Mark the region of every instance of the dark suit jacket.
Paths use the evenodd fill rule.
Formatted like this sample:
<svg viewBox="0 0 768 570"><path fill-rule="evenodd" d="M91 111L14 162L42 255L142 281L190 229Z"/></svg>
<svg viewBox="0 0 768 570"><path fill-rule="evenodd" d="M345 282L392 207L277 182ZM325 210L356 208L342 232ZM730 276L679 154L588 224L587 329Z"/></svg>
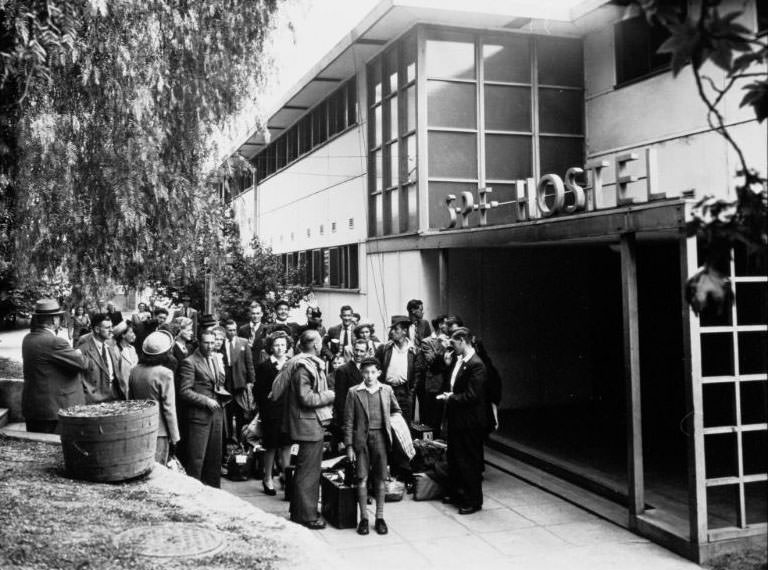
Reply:
<svg viewBox="0 0 768 570"><path fill-rule="evenodd" d="M221 350L224 357L225 366L230 369L232 386L233 390L237 391L246 388L247 383L253 385L254 379L254 367L252 353L246 340L237 336L234 340L235 344L234 348L231 352L231 356L232 362L227 362L226 351L226 346L223 346ZM225 345L231 341L225 340Z"/></svg>
<svg viewBox="0 0 768 570"><path fill-rule="evenodd" d="M253 343L251 347L252 355L252 361L256 364L262 360L261 353L265 348L266 339L268 332L268 326L262 322L257 332ZM250 322L243 325L238 328L238 337L243 338L250 343L251 333L251 324Z"/></svg>
<svg viewBox="0 0 768 570"><path fill-rule="evenodd" d="M413 392L416 387L422 385L424 381L425 362L422 351L413 346L408 351L408 363L407 384L410 391ZM393 344L390 342L379 346L376 352L376 357L382 365L380 380L382 383L386 383L386 375L392 355Z"/></svg>
<svg viewBox="0 0 768 570"><path fill-rule="evenodd" d="M329 328L323 339L323 350L324 356L329 360L333 355L331 348L331 341L334 340L341 342L343 327L342 323ZM352 326L350 332L351 338L350 343L354 344L354 326Z"/></svg>
<svg viewBox="0 0 768 570"><path fill-rule="evenodd" d="M26 420L57 420L57 410L86 403L81 373L84 367L83 357L65 340L44 329L35 329L25 336L22 343L22 350L24 383L22 389L22 413Z"/></svg>
<svg viewBox="0 0 768 570"><path fill-rule="evenodd" d="M344 442L346 446L352 445L357 453L367 445L368 427L369 423L368 392L358 387L351 388L346 397L344 416ZM387 436L387 443L391 449L392 440L390 418L391 414L402 413L399 405L391 387L385 384L381 384L381 394L382 416Z"/></svg>
<svg viewBox="0 0 768 570"><path fill-rule="evenodd" d="M363 381L361 373L354 361L350 361L337 369L334 373L334 383L333 388L335 392L334 409L334 424L340 428L344 422L344 412L347 395L349 390Z"/></svg>
<svg viewBox="0 0 768 570"><path fill-rule="evenodd" d="M128 378L123 375L120 363L120 354L117 348L108 341L106 344L108 356L111 360L114 373L114 381L111 386L102 382L102 371L108 374L108 370L96 345L93 336L79 347L84 356L86 367L84 377L86 392L86 399L89 403L94 402L100 402L127 398L128 392Z"/></svg>
<svg viewBox="0 0 768 570"><path fill-rule="evenodd" d="M486 368L479 356L475 354L466 362L462 363L454 384L451 397L447 400L446 417L450 430L486 430L488 426L488 410L485 391L487 378ZM455 359L454 363L446 373L449 381L455 364Z"/></svg>
<svg viewBox="0 0 768 570"><path fill-rule="evenodd" d="M432 333L431 327L429 323L426 319L420 319L415 322L415 331L416 339L414 339L414 343L418 346L421 341L430 337Z"/></svg>
<svg viewBox="0 0 768 570"><path fill-rule="evenodd" d="M216 385L216 377L209 367L205 358L198 349L179 364L179 398L185 419L203 423L209 423L213 413L208 408L209 399L216 399L214 390Z"/></svg>
<svg viewBox="0 0 768 570"><path fill-rule="evenodd" d="M113 325L113 326L123 321L123 319L122 312L117 310L110 313L107 313L108 316Z"/></svg>

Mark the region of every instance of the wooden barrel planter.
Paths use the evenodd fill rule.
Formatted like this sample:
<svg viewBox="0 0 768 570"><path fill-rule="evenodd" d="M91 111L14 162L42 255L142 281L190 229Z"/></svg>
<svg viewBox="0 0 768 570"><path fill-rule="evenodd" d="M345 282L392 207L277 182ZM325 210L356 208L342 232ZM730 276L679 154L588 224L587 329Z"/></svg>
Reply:
<svg viewBox="0 0 768 570"><path fill-rule="evenodd" d="M98 482L119 482L149 473L154 466L159 418L157 402L150 400L132 400L75 406L59 411L61 440L67 474L76 479Z"/></svg>

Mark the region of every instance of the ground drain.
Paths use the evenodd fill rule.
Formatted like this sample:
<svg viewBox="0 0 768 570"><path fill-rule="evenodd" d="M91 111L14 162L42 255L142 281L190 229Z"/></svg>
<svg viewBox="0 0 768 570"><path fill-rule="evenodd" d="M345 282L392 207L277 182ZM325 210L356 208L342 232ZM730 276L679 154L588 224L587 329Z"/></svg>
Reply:
<svg viewBox="0 0 768 570"><path fill-rule="evenodd" d="M215 554L224 547L224 539L221 534L214 530L196 525L185 523L167 523L158 525L144 526L130 529L116 535L114 539L117 547L133 547L138 555L160 558L181 558L200 557Z"/></svg>

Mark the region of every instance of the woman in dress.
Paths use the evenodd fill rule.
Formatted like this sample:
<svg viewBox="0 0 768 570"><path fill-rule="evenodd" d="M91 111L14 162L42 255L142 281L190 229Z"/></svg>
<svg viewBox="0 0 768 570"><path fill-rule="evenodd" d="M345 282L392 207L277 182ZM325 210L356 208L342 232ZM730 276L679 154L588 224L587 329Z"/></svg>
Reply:
<svg viewBox="0 0 768 570"><path fill-rule="evenodd" d="M265 348L269 357L258 365L255 370L254 397L258 405L262 426L262 445L265 449L264 456L264 463L263 490L268 495L275 495L276 491L272 476L276 456L279 450L280 469L285 469L290 463L290 453L291 443L290 436L283 430L284 396L276 402L271 401L268 396L271 390L273 382L287 361L287 354L292 345L292 338L285 331L277 331L270 334L267 338Z"/></svg>
<svg viewBox="0 0 768 570"><path fill-rule="evenodd" d="M75 312L71 322L72 330L72 334L71 334L73 346L76 346L80 336L90 331L91 325L90 317L89 316L82 305L78 305L75 309Z"/></svg>
<svg viewBox="0 0 768 570"><path fill-rule="evenodd" d="M173 372L163 365L174 341L171 335L161 331L157 331L148 335L142 346L142 355L141 359L131 372L129 379L129 399L151 399L157 401L160 418L159 422L155 460L163 465L167 463L169 453L174 455L174 449L180 438L176 407L176 395Z"/></svg>
<svg viewBox="0 0 768 570"><path fill-rule="evenodd" d="M121 371L121 378L128 378L132 369L137 365L139 360L136 350L133 345L136 339L131 321L122 321L113 327L113 338L116 346L120 353L119 367ZM127 395L127 389L124 393Z"/></svg>

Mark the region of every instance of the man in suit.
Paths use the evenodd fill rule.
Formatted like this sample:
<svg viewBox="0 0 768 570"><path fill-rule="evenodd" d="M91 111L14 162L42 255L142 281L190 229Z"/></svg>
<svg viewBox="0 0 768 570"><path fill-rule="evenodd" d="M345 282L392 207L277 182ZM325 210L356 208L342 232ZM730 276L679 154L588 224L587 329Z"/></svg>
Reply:
<svg viewBox="0 0 768 570"><path fill-rule="evenodd" d="M175 312L174 317L182 316L191 319L193 323L193 338L197 338L198 332L198 328L199 312L190 306L191 300L190 295L186 294L181 297L182 305L180 309Z"/></svg>
<svg viewBox="0 0 768 570"><path fill-rule="evenodd" d="M86 368L83 381L85 386L87 403L96 403L128 398L128 379L122 375L120 364L120 353L112 340L113 332L113 326L109 316L105 313L95 314L92 323L92 336L80 346L86 363Z"/></svg>
<svg viewBox="0 0 768 570"><path fill-rule="evenodd" d="M237 325L233 319L225 321L225 340L221 349L225 370L225 389L233 395L233 400L225 406L225 419L227 427L231 429L234 420L235 427L234 434L239 435L242 429L250 419L251 410L253 384L255 380L255 374L253 360L251 351L246 340L237 336Z"/></svg>
<svg viewBox="0 0 768 570"><path fill-rule="evenodd" d="M333 420L331 431L339 441L343 441L342 432L344 421L344 411L347 394L350 389L362 383L363 379L360 371L361 363L365 358L367 354L367 344L365 340L360 339L355 342L353 349L353 359L340 367L333 373L334 381L333 387L335 394Z"/></svg>
<svg viewBox="0 0 768 570"><path fill-rule="evenodd" d="M216 341L214 332L205 331L200 334L200 344L194 353L182 361L179 368L180 384L179 397L184 418L185 432L181 437L184 442L185 456L184 466L189 475L212 487L220 487L222 449L223 411L216 394L217 389L224 380L220 376L214 357L213 350Z"/></svg>
<svg viewBox="0 0 768 570"><path fill-rule="evenodd" d="M268 332L267 327L262 321L264 313L263 308L260 303L254 302L250 308L250 322L239 327L237 331L238 336L247 340L252 353L252 360L255 366L261 363L266 357L264 350Z"/></svg>
<svg viewBox="0 0 768 570"><path fill-rule="evenodd" d="M487 375L486 368L472 346L472 335L468 328L459 327L452 333L450 341L454 351L454 361L451 366L450 381L450 390L437 397L446 402L447 439L448 443L447 455L449 475L449 496L448 500L459 506L459 514L466 515L479 511L483 505L482 484L483 460L483 444L488 428L488 420L486 398L486 385Z"/></svg>
<svg viewBox="0 0 768 570"><path fill-rule="evenodd" d="M422 340L429 338L432 332L429 322L423 318L424 310L422 301L418 299L411 299L407 304L406 308L410 322L408 333L408 337L415 346L419 346Z"/></svg>
<svg viewBox="0 0 768 570"><path fill-rule="evenodd" d="M325 358L329 360L337 353L344 354L346 348L347 354L351 354L353 349L354 335L354 315L352 307L348 305L343 305L340 310L340 315L341 323L329 328L323 343L323 350Z"/></svg>
<svg viewBox="0 0 768 570"><path fill-rule="evenodd" d="M57 336L54 331L60 326L60 320L63 313L57 301L50 299L41 299L36 303L33 315L33 328L24 338L22 344L23 371L24 381L22 389L22 412L25 419L27 432L55 433L58 425L58 410L85 403L85 396L80 372L85 368L81 351L72 348L66 340Z"/></svg>
<svg viewBox="0 0 768 570"><path fill-rule="evenodd" d="M286 420L291 439L299 444L294 481L294 487L290 508L291 520L314 530L324 529L325 524L319 517L317 512L324 434L324 426L329 424L332 418L332 406L335 396L334 391L329 389L325 372L325 363L319 357L322 347L322 340L316 330L304 331L299 340L299 348L302 352L292 359L295 365L292 370L287 397Z"/></svg>

